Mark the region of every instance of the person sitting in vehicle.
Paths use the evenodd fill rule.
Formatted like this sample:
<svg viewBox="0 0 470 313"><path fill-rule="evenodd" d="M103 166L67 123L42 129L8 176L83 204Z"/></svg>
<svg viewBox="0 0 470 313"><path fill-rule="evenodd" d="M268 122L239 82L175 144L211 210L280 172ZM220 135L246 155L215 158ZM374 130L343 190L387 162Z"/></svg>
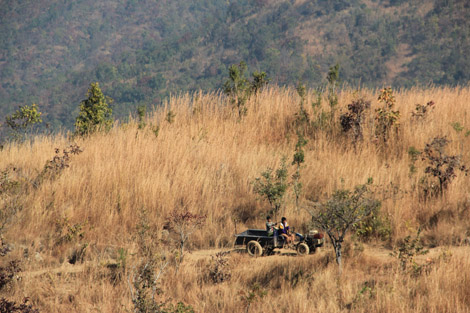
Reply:
<svg viewBox="0 0 470 313"><path fill-rule="evenodd" d="M273 236L274 234L274 229L277 224L271 221L271 217L269 216L267 216L266 221L267 219L266 225L266 229L268 237L269 236Z"/></svg>
<svg viewBox="0 0 470 313"><path fill-rule="evenodd" d="M283 236L285 239L287 243L293 243L295 239L295 235L291 234L290 232L290 228L285 217L282 217L281 222L279 225L279 229L281 236Z"/></svg>

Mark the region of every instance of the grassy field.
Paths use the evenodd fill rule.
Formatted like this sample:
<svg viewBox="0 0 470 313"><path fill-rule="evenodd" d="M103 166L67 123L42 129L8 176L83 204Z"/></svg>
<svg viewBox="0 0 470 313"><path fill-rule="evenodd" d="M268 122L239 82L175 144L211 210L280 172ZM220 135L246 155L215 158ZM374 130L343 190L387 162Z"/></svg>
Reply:
<svg viewBox="0 0 470 313"><path fill-rule="evenodd" d="M26 296L42 312L130 312L132 308L128 279L139 259L137 240L139 217L143 211L147 212L146 220L155 232L155 241L160 240L168 217L176 207L207 217L204 226L190 237L188 248L193 252L187 255L178 270L172 262L159 281L160 299L172 303L182 301L198 312L470 312L470 250L465 245L470 235L470 218L469 177L459 171L443 195L423 199L421 182L427 162L417 159L415 174L410 172L409 147L421 150L436 136L446 136L451 141L446 150L447 155L459 155L464 164L470 164L469 139L465 134L470 127L470 119L467 115L470 88L432 88L395 91L396 107L401 113L399 132L385 147L375 138L374 120L378 91L364 90L344 90L340 92L338 111L332 125L310 129L305 150L305 164L301 171L302 192L301 207L306 208L309 202L326 200L337 188L351 188L372 178L377 197L382 201L381 218L389 222L390 237L384 241L373 236L366 244L349 237L346 242L343 273L339 278L332 248L328 245L314 255L298 257L287 254L253 259L242 253L227 253L225 272L232 274L229 280L215 284L208 277L216 251L232 251L234 234L248 227L262 228L269 204L253 192L253 182L266 168L277 168L284 156L290 165L296 144L295 115L299 110L300 98L294 89L269 88L249 101L247 116L241 120L220 94L184 94L171 98L164 108L159 108L146 119L146 127L139 129L138 122L131 118L129 124L117 123L110 132L74 139L70 136L40 137L30 144L8 145L0 152L0 169L16 168L8 175L25 186L16 200L20 208L4 229L3 238L14 250L0 259L3 265L13 259L20 259L23 270L13 282L0 291L2 297L19 301ZM364 123L364 140L354 145L351 138L341 132L338 116L359 96L372 102ZM409 235L415 235L421 226L421 242L432 251L416 261L423 269L420 275L400 269L399 261L389 254ZM64 149L72 143L77 144L83 152L77 155L70 155L70 166L61 170L57 177L45 179L41 184L30 184L54 155L55 148ZM289 189L279 215L287 216L291 225L302 231L307 230L310 217L306 210L296 210L294 193ZM434 100L433 109L420 121L412 116L416 104L424 104ZM314 121L320 114L310 106L316 95L308 93L305 108ZM84 250L83 259L73 265L68 263L71 254ZM119 262L121 278L114 277L110 264ZM3 208L11 203L12 198L0 193ZM170 124L167 117L170 110L174 117ZM322 110L329 112L324 98ZM294 166L290 166L289 177L294 173Z"/></svg>

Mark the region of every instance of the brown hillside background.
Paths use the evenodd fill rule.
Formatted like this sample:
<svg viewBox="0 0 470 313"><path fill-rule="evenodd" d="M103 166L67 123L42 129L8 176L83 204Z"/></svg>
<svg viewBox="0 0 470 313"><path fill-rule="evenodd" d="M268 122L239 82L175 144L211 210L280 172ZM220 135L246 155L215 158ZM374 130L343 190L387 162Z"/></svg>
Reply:
<svg viewBox="0 0 470 313"><path fill-rule="evenodd" d="M346 243L342 278L337 280L337 269L331 247L327 245L314 255L303 257L280 255L253 259L244 254L232 253L228 256L233 279L218 285L202 279L211 261L210 253L202 253L198 250L223 251L232 249L235 231L240 232L247 228L262 228L269 204L253 192L253 180L269 167L276 169L284 155L291 164L297 138L293 124L300 100L295 89L270 88L248 101L248 115L240 120L223 95L199 93L175 96L146 119L147 126L140 130L133 118L128 124L119 123L108 133L95 134L87 138L69 139L64 135L37 138L32 144L6 146L0 153L0 170L12 165L21 170L22 175L34 177L53 156L55 148L63 149L74 141L84 152L71 158L70 166L57 179L46 182L26 195L24 209L10 222L3 239L14 246L14 251L4 258L21 258L24 271L13 285L3 293L6 297L19 300L26 296L43 312L132 312L127 278L114 285L109 278L107 264L117 258L119 247L129 252L129 268L135 249L135 235L140 209L146 209L150 221L160 232L171 210L182 207L194 213L207 215L206 224L192 236L188 246L193 252L187 256L177 273L172 266L161 280L162 298L171 302L183 301L199 312L246 312L243 298L255 282L267 293L249 307L251 312L470 312L470 250L464 245L470 234L470 217L469 178L459 171L442 198L420 201L418 183L424 172L425 163L417 161L417 174L410 175L408 148L413 146L420 150L437 135L452 139L446 153L462 156L463 163L470 166L469 137L465 137L466 129L457 133L450 124L457 122L470 129L470 119L467 115L470 92L468 88L435 88L395 91L396 107L401 113L399 136L384 150L374 139L373 119L379 91L363 90L344 90L340 92L338 116L358 96L372 102L364 128L364 141L355 147L340 131L339 125L330 133L320 130L308 138L301 180L303 184L302 208L310 201L324 201L337 188L351 188L372 178L382 202L381 214L391 222L391 240L384 242L374 238L367 243ZM421 225L423 243L433 251L419 260L427 270L416 278L402 272L390 252L406 235L414 235ZM299 232L308 229L309 215L305 210L296 211L294 193L289 189L281 212ZM58 226L65 218L70 225L83 223L83 238L64 244L56 244L61 231ZM424 104L435 101L434 108L423 122L414 121L411 114L417 104ZM76 247L85 243L89 244L82 264L67 265L67 258ZM310 104L316 96L309 92L306 110L314 117ZM175 114L173 123L164 120L170 110ZM160 128L157 137L152 130L157 124ZM289 175L293 174L295 167L289 166ZM323 110L329 111L324 99Z"/></svg>

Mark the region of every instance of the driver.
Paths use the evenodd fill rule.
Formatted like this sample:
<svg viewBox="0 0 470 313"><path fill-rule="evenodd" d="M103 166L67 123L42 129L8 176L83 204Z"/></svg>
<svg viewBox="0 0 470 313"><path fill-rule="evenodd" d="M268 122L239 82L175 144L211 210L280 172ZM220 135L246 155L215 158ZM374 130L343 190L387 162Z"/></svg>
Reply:
<svg viewBox="0 0 470 313"><path fill-rule="evenodd" d="M279 230L281 234L286 240L287 243L294 243L295 237L295 235L290 233L290 228L285 217L283 217L281 218L281 222L279 225Z"/></svg>

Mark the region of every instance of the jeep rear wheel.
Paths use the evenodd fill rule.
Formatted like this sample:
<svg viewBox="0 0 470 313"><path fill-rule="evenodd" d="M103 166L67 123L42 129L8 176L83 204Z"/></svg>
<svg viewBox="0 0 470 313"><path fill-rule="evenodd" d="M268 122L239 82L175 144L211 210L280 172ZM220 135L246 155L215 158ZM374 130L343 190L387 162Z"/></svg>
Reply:
<svg viewBox="0 0 470 313"><path fill-rule="evenodd" d="M247 246L246 247L247 251L250 256L258 257L262 255L263 253L263 249L260 244L259 242L253 240L253 241L248 242Z"/></svg>
<svg viewBox="0 0 470 313"><path fill-rule="evenodd" d="M297 249L296 250L298 255L308 255L310 251L310 250L307 244L303 243L301 243L297 245Z"/></svg>

